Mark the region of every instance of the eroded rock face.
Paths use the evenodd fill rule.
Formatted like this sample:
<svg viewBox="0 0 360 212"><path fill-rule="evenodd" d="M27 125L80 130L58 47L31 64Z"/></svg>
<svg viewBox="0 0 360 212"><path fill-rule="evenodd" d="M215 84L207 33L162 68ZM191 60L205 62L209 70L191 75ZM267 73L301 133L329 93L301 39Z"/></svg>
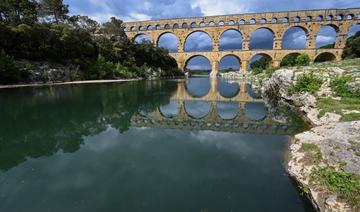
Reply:
<svg viewBox="0 0 360 212"><path fill-rule="evenodd" d="M291 175L296 178L298 182L310 189L310 194L321 211L353 211L349 204L335 194L327 191L323 186L314 186L308 187L312 170L316 165L325 166L338 167L342 164L345 171L348 172L360 175L360 158L352 148L355 143L360 144L360 121L354 121L356 122L334 123L314 128L312 130L296 135L290 146L290 153L288 163L288 170ZM313 144L319 147L322 157L321 161L316 164L306 164L306 154L301 150L302 144Z"/></svg>

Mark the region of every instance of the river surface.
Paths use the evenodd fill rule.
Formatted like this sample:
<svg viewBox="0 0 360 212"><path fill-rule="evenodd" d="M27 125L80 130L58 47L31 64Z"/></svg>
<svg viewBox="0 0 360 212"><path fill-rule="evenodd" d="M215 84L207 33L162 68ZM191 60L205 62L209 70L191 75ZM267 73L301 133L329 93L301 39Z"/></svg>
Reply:
<svg viewBox="0 0 360 212"><path fill-rule="evenodd" d="M96 212L100 211L113 212L239 212L268 211L281 212L312 211L310 204L301 195L299 190L286 173L283 164L285 148L291 135L304 129L304 125L295 114L290 113L288 109L266 106L260 96L251 86L244 82L233 82L204 78L191 78L187 80L172 80L132 82L117 84L78 85L0 90L0 212Z"/></svg>

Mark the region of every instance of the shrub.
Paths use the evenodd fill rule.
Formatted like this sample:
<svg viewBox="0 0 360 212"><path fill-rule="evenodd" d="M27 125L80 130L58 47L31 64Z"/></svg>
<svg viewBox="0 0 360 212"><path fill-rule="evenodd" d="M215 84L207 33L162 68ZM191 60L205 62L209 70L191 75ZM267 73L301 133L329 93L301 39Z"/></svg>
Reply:
<svg viewBox="0 0 360 212"><path fill-rule="evenodd" d="M115 65L111 62L106 61L104 57L100 55L99 55L97 60L93 63L87 64L84 71L84 75L85 79L95 80L98 79L112 79L114 76Z"/></svg>
<svg viewBox="0 0 360 212"><path fill-rule="evenodd" d="M5 53L6 52L2 50L1 52L0 50L0 83L5 84L15 83L18 82L18 79L20 71L16 66L12 58Z"/></svg>
<svg viewBox="0 0 360 212"><path fill-rule="evenodd" d="M270 64L270 62L266 57L262 57L262 58L251 63L250 67L254 74L258 74L262 72L264 70L268 68Z"/></svg>
<svg viewBox="0 0 360 212"><path fill-rule="evenodd" d="M297 80L295 84L291 89L291 91L298 93L307 92L309 92L313 94L319 90L323 82L320 78L316 76L311 72L312 73L301 75Z"/></svg>
<svg viewBox="0 0 360 212"><path fill-rule="evenodd" d="M282 59L282 60L280 65L283 66L295 66L296 64L296 60L298 56L297 54L290 54L286 56Z"/></svg>
<svg viewBox="0 0 360 212"><path fill-rule="evenodd" d="M360 32L357 32L355 35L347 39L346 44L346 46L343 52L342 58L355 58L360 57Z"/></svg>
<svg viewBox="0 0 360 212"><path fill-rule="evenodd" d="M310 59L308 55L304 53L304 54L299 55L296 59L296 65L301 66L306 66L310 64Z"/></svg>
<svg viewBox="0 0 360 212"><path fill-rule="evenodd" d="M279 69L279 68L274 67L270 67L266 69L265 72L268 77L271 77L273 73Z"/></svg>
<svg viewBox="0 0 360 212"><path fill-rule="evenodd" d="M333 91L335 91L338 96L343 97L360 97L360 92L353 93L349 91L348 86L347 84L352 81L352 77L350 75L346 75L344 76L338 77L331 80L331 84L330 85Z"/></svg>

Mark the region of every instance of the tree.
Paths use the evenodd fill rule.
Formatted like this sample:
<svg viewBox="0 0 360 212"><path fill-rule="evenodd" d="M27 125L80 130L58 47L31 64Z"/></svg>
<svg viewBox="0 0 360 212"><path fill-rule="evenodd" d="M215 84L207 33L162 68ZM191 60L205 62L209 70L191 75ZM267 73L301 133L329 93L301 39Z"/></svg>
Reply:
<svg viewBox="0 0 360 212"><path fill-rule="evenodd" d="M68 5L63 4L63 0L41 0L40 4L41 8L41 14L43 17L47 17L52 16L55 20L56 23L59 23L59 20L63 20L67 18L67 14L69 13Z"/></svg>
<svg viewBox="0 0 360 212"><path fill-rule="evenodd" d="M37 11L38 3L34 0L1 0L0 3L0 21L7 24L15 25L15 26L23 23L26 24L32 25L33 24L37 21Z"/></svg>
<svg viewBox="0 0 360 212"><path fill-rule="evenodd" d="M115 39L120 40L126 38L128 38L127 37L124 30L125 28L122 21L113 17L112 17L110 21L103 24L102 28L100 29L100 33L105 35L112 39Z"/></svg>
<svg viewBox="0 0 360 212"><path fill-rule="evenodd" d="M347 39L346 46L343 53L343 58L355 58L360 57L360 32L358 32L353 36L351 36L351 37Z"/></svg>
<svg viewBox="0 0 360 212"><path fill-rule="evenodd" d="M263 57L251 63L250 67L254 73L255 74L257 74L268 68L270 66L270 62L269 58Z"/></svg>
<svg viewBox="0 0 360 212"><path fill-rule="evenodd" d="M295 66L296 64L296 60L298 56L298 54L294 53L292 54L290 54L284 57L282 60L280 65L283 66Z"/></svg>
<svg viewBox="0 0 360 212"><path fill-rule="evenodd" d="M69 18L68 19L69 23L75 28L80 28L85 30L93 34L94 34L96 30L99 26L99 24L94 20L93 20L87 16L83 16L77 15L76 16L72 16Z"/></svg>

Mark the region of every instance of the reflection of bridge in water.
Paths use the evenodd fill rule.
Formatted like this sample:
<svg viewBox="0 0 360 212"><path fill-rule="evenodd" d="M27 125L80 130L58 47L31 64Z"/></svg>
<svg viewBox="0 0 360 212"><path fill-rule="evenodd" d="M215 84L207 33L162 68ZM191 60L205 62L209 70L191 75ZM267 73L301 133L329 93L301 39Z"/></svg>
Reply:
<svg viewBox="0 0 360 212"><path fill-rule="evenodd" d="M187 89L185 81L178 81L178 86L177 90L169 100L177 103L177 113L170 115L165 114L160 107L149 113L140 113L133 116L131 121L133 127L165 128L172 129L207 130L230 132L265 134L280 134L284 135L293 133L294 129L286 123L277 121L269 114L267 109L263 100L252 97L247 91L247 87L245 83L240 84L240 88L236 95L228 98L221 95L218 88L216 79L211 79L211 85L209 91L205 96L199 97L192 96ZM186 107L191 103L198 103L200 102L209 105L209 109L206 115L200 117L196 117L190 114L190 109ZM234 104L238 106L238 112L231 118L225 118L221 116L219 109L219 104ZM262 116L255 118L251 117L250 111L255 105L259 106L259 105L263 106L265 112Z"/></svg>

